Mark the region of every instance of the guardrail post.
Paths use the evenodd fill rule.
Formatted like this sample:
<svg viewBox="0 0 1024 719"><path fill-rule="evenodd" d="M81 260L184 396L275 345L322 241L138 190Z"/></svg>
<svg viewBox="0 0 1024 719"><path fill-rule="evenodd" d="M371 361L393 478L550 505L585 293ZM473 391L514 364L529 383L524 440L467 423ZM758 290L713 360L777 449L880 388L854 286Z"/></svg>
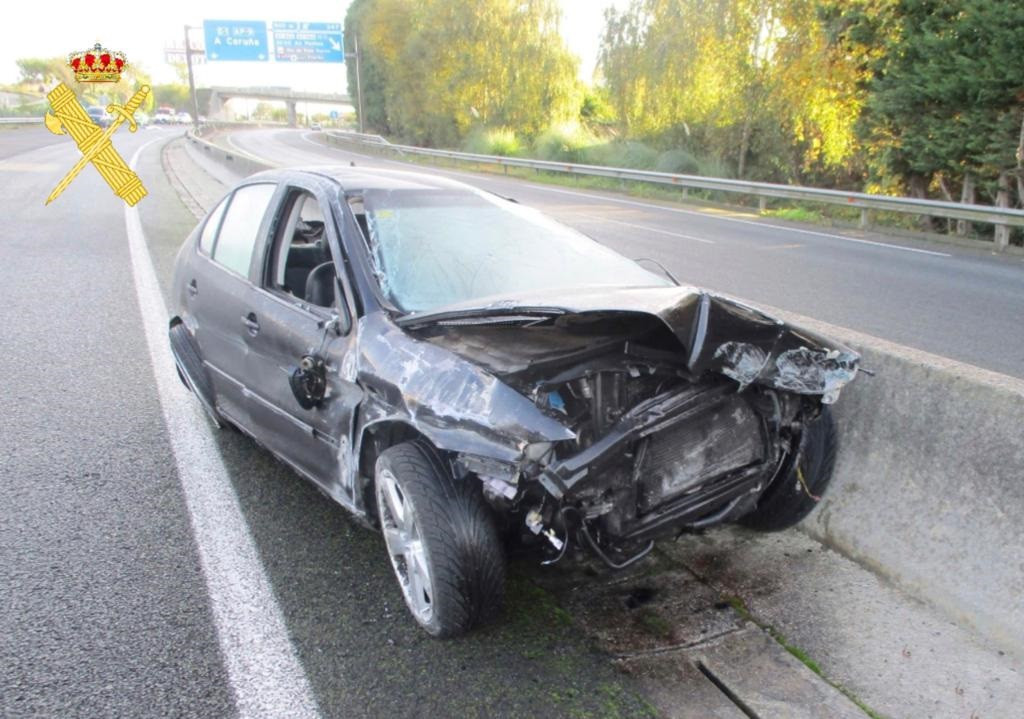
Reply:
<svg viewBox="0 0 1024 719"><path fill-rule="evenodd" d="M1009 208L1009 193L1010 189L1009 176L1007 172L1001 172L998 179L998 183L997 200L996 205L1001 208ZM994 241L998 250L1003 251L1009 245L1010 229L1009 225L1003 224L995 224Z"/></svg>
<svg viewBox="0 0 1024 719"><path fill-rule="evenodd" d="M1009 243L1010 233L1010 226L1003 224L995 224L994 242L999 251L1005 250Z"/></svg>
<svg viewBox="0 0 1024 719"><path fill-rule="evenodd" d="M760 195L758 199L758 204L759 214L764 214L767 209L767 202L768 198L764 195Z"/></svg>
<svg viewBox="0 0 1024 719"><path fill-rule="evenodd" d="M871 225L872 221L872 214L870 210L866 208L862 208L860 212L859 227L861 229L869 229Z"/></svg>

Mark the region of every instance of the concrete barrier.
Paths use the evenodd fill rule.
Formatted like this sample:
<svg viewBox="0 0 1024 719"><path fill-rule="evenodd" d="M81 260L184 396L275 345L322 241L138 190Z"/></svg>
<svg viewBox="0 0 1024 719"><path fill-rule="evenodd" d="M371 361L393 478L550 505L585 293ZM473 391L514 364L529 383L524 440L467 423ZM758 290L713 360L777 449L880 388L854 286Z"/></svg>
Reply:
<svg viewBox="0 0 1024 719"><path fill-rule="evenodd" d="M771 313L840 340L863 353L863 366L877 373L874 377L862 376L846 388L834 408L840 430L841 445L832 486L820 505L801 526L816 538L879 573L913 595L933 603L958 622L968 624L1006 650L1024 658L1024 410L1024 381L1019 380L772 308Z"/></svg>
<svg viewBox="0 0 1024 719"><path fill-rule="evenodd" d="M203 150L210 158L243 175L252 174L277 167L277 166L249 154L227 149L199 137L197 137L191 130L186 133L186 138L197 147Z"/></svg>
<svg viewBox="0 0 1024 719"><path fill-rule="evenodd" d="M877 373L875 377L861 376L845 389L834 409L840 430L841 445L832 486L821 504L801 525L807 533L885 577L913 595L935 605L959 623L970 626L1006 650L1024 659L1024 414L1024 380L1012 378L771 307L760 306L771 314L834 338L862 352L864 367ZM190 136L215 159L236 168L253 166L252 173L272 166L250 157L243 157L205 141Z"/></svg>

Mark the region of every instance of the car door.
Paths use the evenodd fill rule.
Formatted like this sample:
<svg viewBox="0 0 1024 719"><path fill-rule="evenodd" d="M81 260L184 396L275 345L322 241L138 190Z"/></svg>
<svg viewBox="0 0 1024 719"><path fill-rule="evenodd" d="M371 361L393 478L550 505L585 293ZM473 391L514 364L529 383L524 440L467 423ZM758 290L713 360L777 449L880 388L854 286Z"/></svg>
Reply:
<svg viewBox="0 0 1024 719"><path fill-rule="evenodd" d="M251 281L252 261L257 244L265 244L260 234L268 232L269 215L268 210L277 187L276 183L258 183L240 187L213 212L201 236L196 258L192 265L193 275L188 281L188 301L194 322L195 337L214 389L218 410L236 424L247 428L250 422L247 396L247 339L253 330L250 305L253 289Z"/></svg>
<svg viewBox="0 0 1024 719"><path fill-rule="evenodd" d="M340 462L348 462L354 409L363 396L360 387L341 369L354 344L351 295L347 283L339 275L340 243L327 198L314 186L297 183L286 187L274 235L263 257L261 279L252 304L259 320L259 332L249 338L249 363L255 402L250 403L257 438L304 474L321 484L334 498L349 505L353 497L338 483ZM308 277L319 271L311 288Z"/></svg>

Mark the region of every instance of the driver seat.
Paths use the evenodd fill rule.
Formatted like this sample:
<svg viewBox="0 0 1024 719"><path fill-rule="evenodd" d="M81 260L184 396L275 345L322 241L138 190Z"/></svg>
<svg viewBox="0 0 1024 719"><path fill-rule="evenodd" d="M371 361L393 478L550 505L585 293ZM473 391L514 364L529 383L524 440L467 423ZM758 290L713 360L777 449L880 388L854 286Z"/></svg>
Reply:
<svg viewBox="0 0 1024 719"><path fill-rule="evenodd" d="M332 261L328 261L316 266L309 274L306 280L304 296L305 301L311 304L323 307L333 307L335 296L335 269Z"/></svg>

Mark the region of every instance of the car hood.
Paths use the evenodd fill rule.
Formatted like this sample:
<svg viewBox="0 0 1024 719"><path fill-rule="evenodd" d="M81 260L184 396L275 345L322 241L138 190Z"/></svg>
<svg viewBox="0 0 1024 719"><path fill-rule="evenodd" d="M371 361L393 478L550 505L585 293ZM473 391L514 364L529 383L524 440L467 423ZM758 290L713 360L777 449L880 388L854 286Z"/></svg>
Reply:
<svg viewBox="0 0 1024 719"><path fill-rule="evenodd" d="M467 303L454 304L428 312L405 315L397 320L398 324L410 328L425 326L500 323L505 318L551 317L556 316L642 314L657 317L669 328L683 347L685 366L692 373L718 372L735 380L742 386L757 384L806 395L819 395L823 403L835 402L841 388L855 377L860 357L853 350L808 330L787 323L735 300L694 287L634 288L598 287L592 288L536 292L509 296L495 296Z"/></svg>

